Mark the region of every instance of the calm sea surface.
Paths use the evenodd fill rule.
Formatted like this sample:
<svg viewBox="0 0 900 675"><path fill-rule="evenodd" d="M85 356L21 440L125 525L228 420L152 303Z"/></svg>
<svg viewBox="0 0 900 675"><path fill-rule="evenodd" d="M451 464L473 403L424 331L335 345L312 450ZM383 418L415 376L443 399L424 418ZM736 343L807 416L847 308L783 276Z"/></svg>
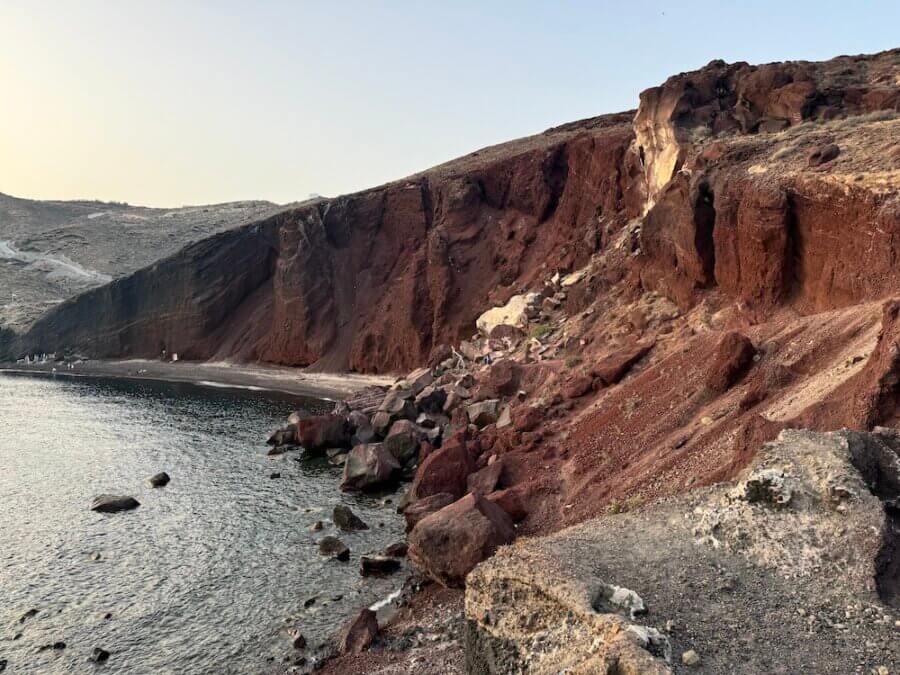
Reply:
<svg viewBox="0 0 900 675"><path fill-rule="evenodd" d="M0 375L0 659L8 673L264 673L290 653L285 627L298 625L312 644L325 637L355 610L393 591L401 579L361 580L357 557L402 538L403 527L391 509L375 497L349 497L338 492L339 470L323 462L298 461L294 456L266 457L265 437L293 410L326 411L330 402L177 384ZM369 532L340 535L353 551L350 563L321 560L315 542L334 528L315 533L307 529L316 519L326 520L337 502L348 503L372 528ZM133 512L98 515L88 509L93 496L106 492L135 496L142 505ZM173 481L162 489L146 488L145 479L158 471L168 471ZM95 646L112 653L104 667L87 661ZM65 649L39 649L63 641ZM308 610L303 601L319 596ZM32 608L38 614L19 621Z"/></svg>

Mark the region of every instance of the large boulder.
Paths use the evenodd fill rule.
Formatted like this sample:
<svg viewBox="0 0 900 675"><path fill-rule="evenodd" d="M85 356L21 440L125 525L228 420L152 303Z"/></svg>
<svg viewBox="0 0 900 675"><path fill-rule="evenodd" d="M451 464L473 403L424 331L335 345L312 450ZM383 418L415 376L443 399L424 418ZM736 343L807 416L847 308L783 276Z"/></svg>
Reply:
<svg viewBox="0 0 900 675"><path fill-rule="evenodd" d="M624 347L606 356L593 365L591 372L595 377L599 378L602 384L608 386L619 382L637 362L647 354L654 346L652 342L645 343L635 343Z"/></svg>
<svg viewBox="0 0 900 675"><path fill-rule="evenodd" d="M522 405L511 409L511 420L515 431L526 432L532 431L542 423L544 416L543 410L530 405Z"/></svg>
<svg viewBox="0 0 900 675"><path fill-rule="evenodd" d="M447 442L444 447L429 454L418 468L411 489L411 493L414 499L418 500L440 493L449 493L458 498L464 494L467 488L466 481L473 468L473 463L464 440L454 437Z"/></svg>
<svg viewBox="0 0 900 675"><path fill-rule="evenodd" d="M522 374L522 368L518 363L510 359L502 359L493 364L487 372L480 377L477 389L474 393L475 400L491 399L511 396L518 391Z"/></svg>
<svg viewBox="0 0 900 675"><path fill-rule="evenodd" d="M708 368L705 382L708 388L715 392L720 393L724 392L739 380L750 366L756 353L755 349L750 339L738 332L732 331L725 334L718 343Z"/></svg>
<svg viewBox="0 0 900 675"><path fill-rule="evenodd" d="M499 416L500 408L500 401L497 399L490 399L471 404L466 407L466 411L470 422L480 428L496 422Z"/></svg>
<svg viewBox="0 0 900 675"><path fill-rule="evenodd" d="M357 445L373 441L375 437L375 432L368 415L359 411L354 410L349 414L347 418L352 430L352 445Z"/></svg>
<svg viewBox="0 0 900 675"><path fill-rule="evenodd" d="M415 458L418 452L419 444L423 437L423 433L413 422L404 419L394 422L385 438L384 447L396 460L399 464L403 465Z"/></svg>
<svg viewBox="0 0 900 675"><path fill-rule="evenodd" d="M483 335L489 336L498 325L508 325L523 328L527 326L529 317L539 305L542 296L536 293L530 293L526 295L516 295L510 298L504 306L493 308L483 313L476 321L477 328Z"/></svg>
<svg viewBox="0 0 900 675"><path fill-rule="evenodd" d="M420 410L429 413L441 413L446 402L448 393L446 388L432 384L424 388L416 397L416 403Z"/></svg>
<svg viewBox="0 0 900 675"><path fill-rule="evenodd" d="M104 513L112 513L129 510L137 508L140 504L134 497L106 494L95 497L92 501L90 507L91 510Z"/></svg>
<svg viewBox="0 0 900 675"><path fill-rule="evenodd" d="M345 491L358 491L378 488L390 483L395 480L401 470L401 466L387 449L385 444L379 443L368 443L355 446L346 458L341 485L341 489Z"/></svg>
<svg viewBox="0 0 900 675"><path fill-rule="evenodd" d="M345 416L336 414L328 414L303 418L296 424L297 434L297 442L308 452L320 452L328 448L339 447L350 447L352 429Z"/></svg>
<svg viewBox="0 0 900 675"><path fill-rule="evenodd" d="M438 493L410 503L404 508L403 512L407 525L407 531L412 530L419 521L456 501L456 496L449 493Z"/></svg>
<svg viewBox="0 0 900 675"><path fill-rule="evenodd" d="M469 494L456 502L428 516L419 522L412 531L409 538L409 557L415 566L443 585L449 587L464 587L466 575L479 563L492 555L499 546L511 543L515 537L515 530L510 516L498 506L478 494Z"/></svg>

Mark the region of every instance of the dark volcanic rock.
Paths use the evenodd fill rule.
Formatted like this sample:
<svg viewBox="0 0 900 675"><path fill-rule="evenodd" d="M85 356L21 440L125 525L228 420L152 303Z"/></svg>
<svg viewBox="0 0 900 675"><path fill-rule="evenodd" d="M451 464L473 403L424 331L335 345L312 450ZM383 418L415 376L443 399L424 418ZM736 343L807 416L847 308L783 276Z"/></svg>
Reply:
<svg viewBox="0 0 900 675"><path fill-rule="evenodd" d="M349 560L350 554L350 550L339 538L332 536L326 536L319 541L318 546L320 555L327 556L341 561L345 561Z"/></svg>
<svg viewBox="0 0 900 675"><path fill-rule="evenodd" d="M352 512L350 508L341 504L334 506L332 520L337 528L347 531L357 531L369 529L368 525Z"/></svg>
<svg viewBox="0 0 900 675"><path fill-rule="evenodd" d="M140 504L135 498L128 496L121 496L108 494L104 494L94 498L90 507L92 510L104 513L112 513L129 510L137 508Z"/></svg>
<svg viewBox="0 0 900 675"><path fill-rule="evenodd" d="M110 653L104 649L98 647L93 649L90 657L90 661L97 663L105 663L110 658Z"/></svg>
<svg viewBox="0 0 900 675"><path fill-rule="evenodd" d="M170 476L165 472L161 472L154 475L147 479L147 483L149 487L156 488L163 487L167 485L170 481Z"/></svg>
<svg viewBox="0 0 900 675"><path fill-rule="evenodd" d="M363 576L375 576L392 574L400 568L401 564L399 560L395 557L391 557L378 555L363 555L360 559L360 574Z"/></svg>

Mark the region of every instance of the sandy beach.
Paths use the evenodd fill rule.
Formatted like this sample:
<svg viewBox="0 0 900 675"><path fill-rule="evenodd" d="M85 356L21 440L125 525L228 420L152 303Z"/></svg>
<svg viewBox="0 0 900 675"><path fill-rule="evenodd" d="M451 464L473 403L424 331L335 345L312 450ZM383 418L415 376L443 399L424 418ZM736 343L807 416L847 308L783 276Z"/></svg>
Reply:
<svg viewBox="0 0 900 675"><path fill-rule="evenodd" d="M0 372L78 377L104 377L182 382L211 386L274 391L301 396L311 396L335 400L343 398L368 386L391 384L395 379L391 376L377 376L346 373L307 373L298 368L262 365L236 364L221 362L165 362L153 360L133 359L112 361L96 360L86 361L75 364L49 363L25 365L17 363L0 363Z"/></svg>

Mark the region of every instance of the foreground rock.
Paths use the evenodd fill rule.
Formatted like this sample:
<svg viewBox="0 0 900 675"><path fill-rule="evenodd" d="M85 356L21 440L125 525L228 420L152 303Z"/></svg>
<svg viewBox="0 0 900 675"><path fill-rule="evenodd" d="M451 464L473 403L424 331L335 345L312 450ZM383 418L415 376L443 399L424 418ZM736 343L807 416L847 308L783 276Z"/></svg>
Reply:
<svg viewBox="0 0 900 675"><path fill-rule="evenodd" d="M498 506L478 494L470 494L426 517L415 526L409 537L409 557L415 566L445 586L460 587L465 586L465 577L477 564L494 554L499 546L511 543L515 537L515 530L510 516Z"/></svg>
<svg viewBox="0 0 900 675"><path fill-rule="evenodd" d="M900 437L891 431L878 434L783 431L777 441L766 445L739 481L664 502L646 509L588 522L502 551L468 576L466 595L468 673L564 672L670 673L675 658L703 673L817 672L836 675L900 662L900 647L895 638L895 612L885 604L900 576L883 564L883 552L895 546L882 504L867 485L867 480L888 502L900 493Z"/></svg>
<svg viewBox="0 0 900 675"><path fill-rule="evenodd" d="M94 498L90 506L91 510L103 513L113 513L136 509L140 504L134 497L105 494Z"/></svg>
<svg viewBox="0 0 900 675"><path fill-rule="evenodd" d="M339 644L341 653L360 653L368 649L378 635L379 629L375 612L364 608L356 617L345 626L341 632Z"/></svg>

